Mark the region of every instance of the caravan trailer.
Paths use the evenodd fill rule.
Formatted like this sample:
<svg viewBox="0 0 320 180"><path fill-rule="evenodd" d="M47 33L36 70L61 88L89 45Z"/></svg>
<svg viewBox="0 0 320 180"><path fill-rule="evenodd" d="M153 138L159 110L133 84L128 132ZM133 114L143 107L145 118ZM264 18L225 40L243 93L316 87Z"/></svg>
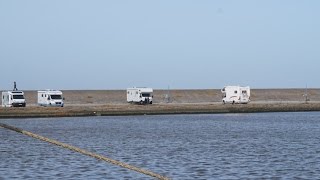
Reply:
<svg viewBox="0 0 320 180"><path fill-rule="evenodd" d="M45 90L43 91L38 91L38 105L42 106L46 106L46 107L50 106L59 107L63 107L64 105L64 98L62 97L63 93L61 91L55 90Z"/></svg>
<svg viewBox="0 0 320 180"><path fill-rule="evenodd" d="M127 91L127 102L130 103L150 104L154 103L153 102L153 89L151 88L128 88Z"/></svg>
<svg viewBox="0 0 320 180"><path fill-rule="evenodd" d="M26 101L24 97L24 92L22 91L4 91L6 92L2 92L2 107L26 107Z"/></svg>
<svg viewBox="0 0 320 180"><path fill-rule="evenodd" d="M222 101L225 105L225 103L229 103L236 104L234 103L242 104L246 104L250 102L250 88L249 86L245 87L237 86L225 86L221 91L223 95L223 97Z"/></svg>

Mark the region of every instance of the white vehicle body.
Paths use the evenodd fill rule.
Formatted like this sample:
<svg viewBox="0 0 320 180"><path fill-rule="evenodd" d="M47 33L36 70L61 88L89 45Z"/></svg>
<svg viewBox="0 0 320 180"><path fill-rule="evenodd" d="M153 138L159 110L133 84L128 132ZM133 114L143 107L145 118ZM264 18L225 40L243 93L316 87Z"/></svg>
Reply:
<svg viewBox="0 0 320 180"><path fill-rule="evenodd" d="M55 90L45 90L43 91L38 91L38 105L42 106L46 106L46 107L50 106L59 107L63 107L64 105L64 98L62 97L63 93L61 91Z"/></svg>
<svg viewBox="0 0 320 180"><path fill-rule="evenodd" d="M26 101L24 97L24 92L22 91L4 91L6 92L2 92L2 107L25 107L26 105Z"/></svg>
<svg viewBox="0 0 320 180"><path fill-rule="evenodd" d="M245 87L237 86L225 86L221 91L223 95L223 97L222 102L225 103L233 103L231 104L237 103L246 104L250 102L250 88L249 86Z"/></svg>
<svg viewBox="0 0 320 180"><path fill-rule="evenodd" d="M130 103L150 104L154 103L153 102L153 89L151 88L128 88L127 91L127 102Z"/></svg>

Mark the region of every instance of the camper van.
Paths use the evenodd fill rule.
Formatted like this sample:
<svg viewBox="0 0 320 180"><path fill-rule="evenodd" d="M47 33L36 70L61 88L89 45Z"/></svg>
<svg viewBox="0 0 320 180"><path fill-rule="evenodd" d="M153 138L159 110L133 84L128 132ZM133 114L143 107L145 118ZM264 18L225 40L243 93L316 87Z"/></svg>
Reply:
<svg viewBox="0 0 320 180"><path fill-rule="evenodd" d="M55 90L45 90L43 91L38 91L38 105L42 106L46 106L46 107L50 106L59 107L63 107L64 105L64 98L62 97L63 93L61 91Z"/></svg>
<svg viewBox="0 0 320 180"><path fill-rule="evenodd" d="M151 88L128 88L127 91L127 102L130 103L150 104L154 103L153 102L153 89Z"/></svg>
<svg viewBox="0 0 320 180"><path fill-rule="evenodd" d="M6 92L2 92L2 107L25 107L26 105L26 101L24 97L24 92L22 91L4 91Z"/></svg>
<svg viewBox="0 0 320 180"><path fill-rule="evenodd" d="M234 103L242 104L246 104L250 102L250 88L249 86L245 87L237 86L225 86L221 91L223 95L222 100L223 103L229 103L236 104Z"/></svg>

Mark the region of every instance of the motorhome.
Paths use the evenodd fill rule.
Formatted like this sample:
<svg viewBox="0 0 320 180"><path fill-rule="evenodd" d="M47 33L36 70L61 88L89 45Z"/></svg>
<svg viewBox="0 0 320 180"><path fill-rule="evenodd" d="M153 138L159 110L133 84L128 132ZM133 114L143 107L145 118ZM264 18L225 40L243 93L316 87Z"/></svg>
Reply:
<svg viewBox="0 0 320 180"><path fill-rule="evenodd" d="M127 91L127 102L130 103L148 104L152 104L153 102L153 89L151 88L128 88Z"/></svg>
<svg viewBox="0 0 320 180"><path fill-rule="evenodd" d="M24 96L24 92L22 91L5 91L3 92L2 93L2 107L25 107L26 105L26 101Z"/></svg>
<svg viewBox="0 0 320 180"><path fill-rule="evenodd" d="M250 102L250 88L249 86L245 87L237 86L225 86L221 91L223 95L222 100L223 103L229 103L236 104L234 103L242 104L246 104Z"/></svg>
<svg viewBox="0 0 320 180"><path fill-rule="evenodd" d="M38 105L43 106L47 106L45 107L51 106L58 107L62 107L64 106L64 102L63 93L61 91L57 90L45 90L41 91L38 91Z"/></svg>

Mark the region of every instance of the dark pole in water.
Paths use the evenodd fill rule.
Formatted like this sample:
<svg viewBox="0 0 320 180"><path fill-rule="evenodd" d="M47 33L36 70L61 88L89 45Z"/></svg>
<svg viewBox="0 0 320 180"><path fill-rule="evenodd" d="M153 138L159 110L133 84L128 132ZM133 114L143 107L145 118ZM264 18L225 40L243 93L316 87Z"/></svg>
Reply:
<svg viewBox="0 0 320 180"><path fill-rule="evenodd" d="M71 145L47 138L30 132L26 131L22 129L7 125L7 124L0 123L0 127L1 127L20 133L33 138L59 146L70 150L76 152L104 161L127 169L131 170L162 180L170 180L167 177L154 173L150 171L139 168L113 159L100 155L87 151Z"/></svg>

